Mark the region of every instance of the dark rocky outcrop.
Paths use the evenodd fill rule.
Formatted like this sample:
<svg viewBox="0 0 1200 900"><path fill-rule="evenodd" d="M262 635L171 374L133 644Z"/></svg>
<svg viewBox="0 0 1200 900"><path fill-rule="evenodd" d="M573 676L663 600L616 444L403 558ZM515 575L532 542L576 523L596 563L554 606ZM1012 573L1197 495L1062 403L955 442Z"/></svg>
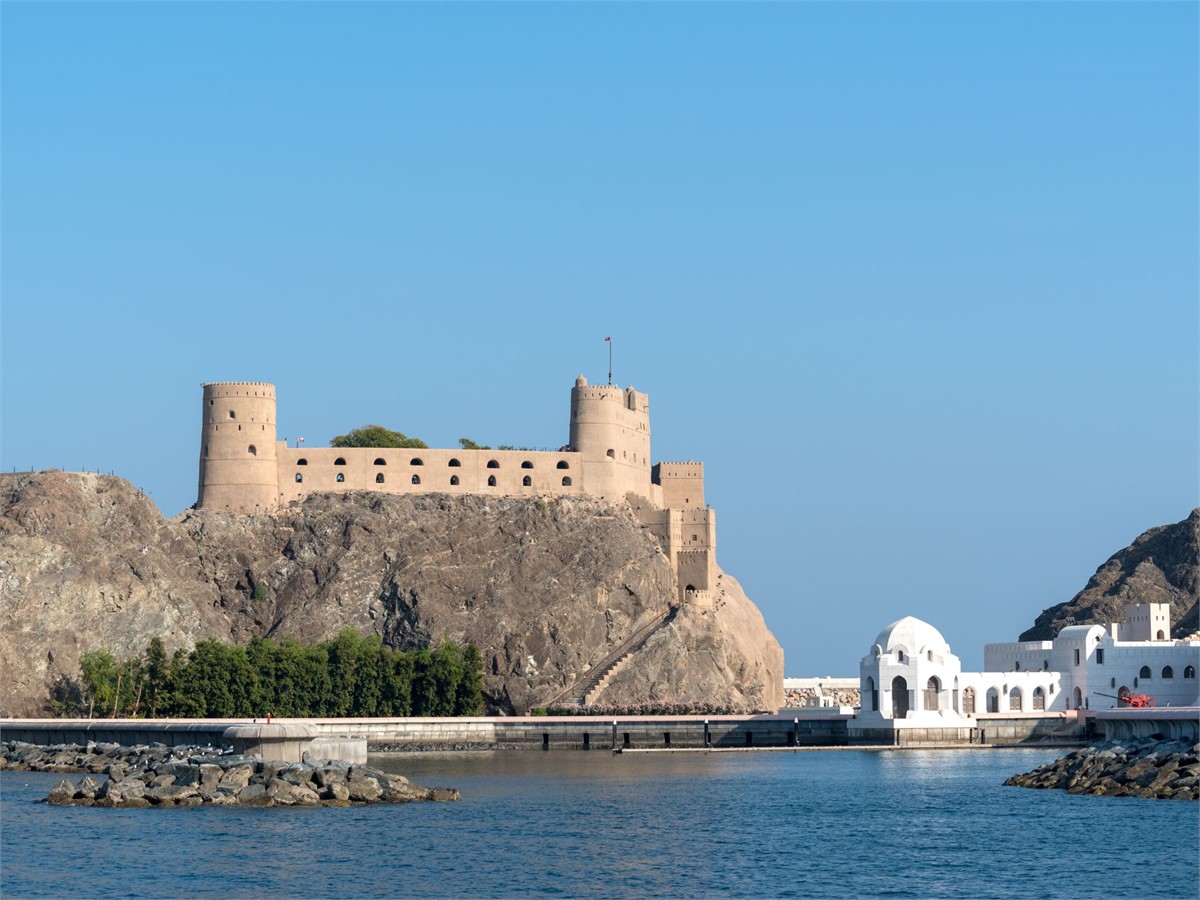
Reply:
<svg viewBox="0 0 1200 900"><path fill-rule="evenodd" d="M1081 749L1027 773L1014 775L1005 781L1005 785L1039 788L1065 789L1068 793L1167 799L1200 799L1200 745L1182 741L1165 742L1148 739L1112 741Z"/></svg>
<svg viewBox="0 0 1200 900"><path fill-rule="evenodd" d="M666 617L678 594L675 576L657 541L625 505L581 497L523 499L466 495L321 494L271 515L249 517L195 509L165 521L153 503L123 479L93 474L49 471L0 475L0 714L38 716L51 684L60 677L76 677L80 654L103 647L119 657L140 653L156 635L173 651L209 637L241 643L256 635L311 641L332 638L342 627L380 636L387 645L408 650L442 639L473 642L485 657L485 699L497 712L521 712L557 697L639 629ZM711 610L685 608L650 639L603 694L606 703L658 700L704 702L750 710L773 710L782 704L782 650L734 579L727 576Z"/></svg>
<svg viewBox="0 0 1200 900"><path fill-rule="evenodd" d="M1034 626L1020 635L1020 641L1051 640L1068 624L1106 624L1124 622L1127 605L1138 602L1170 603L1171 607L1172 637L1183 637L1200 630L1200 509L1195 509L1187 519L1179 523L1152 528L1142 534L1128 547L1111 556L1095 573L1084 588L1070 600L1044 610L1036 620Z"/></svg>
<svg viewBox="0 0 1200 900"><path fill-rule="evenodd" d="M64 772L83 771L108 776L102 781L87 775L75 784L65 778L52 788L46 800L51 804L130 808L214 805L268 806L343 806L383 802L450 801L462 799L455 789L422 787L402 776L336 760L316 760L306 754L303 762L266 761L197 747L167 747L161 744L129 747L114 744L62 745L45 747L18 742L0 743L0 769Z"/></svg>

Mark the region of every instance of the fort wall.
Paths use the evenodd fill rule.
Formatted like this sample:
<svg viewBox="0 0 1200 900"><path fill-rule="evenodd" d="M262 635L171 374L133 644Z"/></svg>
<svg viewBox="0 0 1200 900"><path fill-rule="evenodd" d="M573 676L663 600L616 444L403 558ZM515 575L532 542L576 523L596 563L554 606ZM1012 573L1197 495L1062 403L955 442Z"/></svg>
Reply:
<svg viewBox="0 0 1200 900"><path fill-rule="evenodd" d="M518 495L575 495L585 493L585 479L581 455L574 452L352 448L289 448L281 444L277 448L279 503L301 500L310 493L338 491L373 491L392 494L430 493Z"/></svg>

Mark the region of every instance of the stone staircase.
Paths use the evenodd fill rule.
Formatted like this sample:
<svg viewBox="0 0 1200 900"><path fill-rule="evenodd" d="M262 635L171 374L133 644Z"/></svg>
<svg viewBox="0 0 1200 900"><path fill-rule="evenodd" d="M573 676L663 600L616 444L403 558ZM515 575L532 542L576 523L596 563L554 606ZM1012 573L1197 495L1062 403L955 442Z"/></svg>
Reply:
<svg viewBox="0 0 1200 900"><path fill-rule="evenodd" d="M680 608L673 604L663 617L650 623L619 644L597 664L590 669L572 686L549 702L546 706L585 706L595 701L614 676L619 672L633 655L644 646L649 638L673 621Z"/></svg>

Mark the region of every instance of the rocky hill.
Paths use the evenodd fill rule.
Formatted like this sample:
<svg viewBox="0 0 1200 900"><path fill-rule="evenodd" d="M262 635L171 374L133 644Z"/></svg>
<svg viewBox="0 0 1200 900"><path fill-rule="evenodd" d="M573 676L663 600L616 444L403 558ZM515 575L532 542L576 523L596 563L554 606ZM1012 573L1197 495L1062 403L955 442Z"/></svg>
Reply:
<svg viewBox="0 0 1200 900"><path fill-rule="evenodd" d="M211 637L240 643L259 635L308 641L330 638L346 625L403 650L446 638L476 643L484 656L486 700L499 712L520 712L556 699L633 635L667 617L678 593L674 575L654 536L625 507L587 498L525 499L438 495L324 494L269 516L247 517L194 509L167 521L150 501L123 479L93 474L50 471L0 475L0 713L38 715L49 685L60 675L76 676L81 653L104 647L119 657L141 652L156 635L172 650ZM646 641L604 688L602 702L619 704L665 699L774 710L782 704L782 650L734 579L724 574L713 609L684 606Z"/></svg>
<svg viewBox="0 0 1200 900"><path fill-rule="evenodd" d="M1020 640L1050 640L1067 624L1102 624L1125 621L1125 606L1137 602L1171 603L1172 636L1178 638L1196 632L1200 627L1198 601L1200 597L1200 509L1195 509L1187 519L1175 524L1151 528L1136 538L1131 545L1110 557L1095 573L1084 588L1069 601L1046 609L1036 620L1034 626L1020 635Z"/></svg>

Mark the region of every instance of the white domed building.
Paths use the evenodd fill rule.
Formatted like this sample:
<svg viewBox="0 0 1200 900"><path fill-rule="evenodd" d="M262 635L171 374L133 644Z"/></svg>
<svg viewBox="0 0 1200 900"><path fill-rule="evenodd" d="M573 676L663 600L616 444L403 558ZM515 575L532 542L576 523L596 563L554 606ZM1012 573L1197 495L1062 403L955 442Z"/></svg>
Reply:
<svg viewBox="0 0 1200 900"><path fill-rule="evenodd" d="M879 634L869 652L860 662L861 718L873 716L877 719L938 726L958 724L961 663L939 631L931 625L915 617L907 616L886 626Z"/></svg>
<svg viewBox="0 0 1200 900"><path fill-rule="evenodd" d="M962 743L1017 740L1036 734L1042 737L1064 737L1078 734L1087 711L1126 705L1120 697L1133 691L1153 689L1159 706L1194 708L1200 702L1197 673L1200 668L1200 640L1170 640L1169 607L1164 604L1135 604L1128 607L1125 629L1135 640L1117 641L1118 626L1081 625L1064 628L1053 641L989 644L985 649L985 672L965 672L938 629L910 615L884 627L860 663L860 712L849 725L851 743L886 744Z"/></svg>

